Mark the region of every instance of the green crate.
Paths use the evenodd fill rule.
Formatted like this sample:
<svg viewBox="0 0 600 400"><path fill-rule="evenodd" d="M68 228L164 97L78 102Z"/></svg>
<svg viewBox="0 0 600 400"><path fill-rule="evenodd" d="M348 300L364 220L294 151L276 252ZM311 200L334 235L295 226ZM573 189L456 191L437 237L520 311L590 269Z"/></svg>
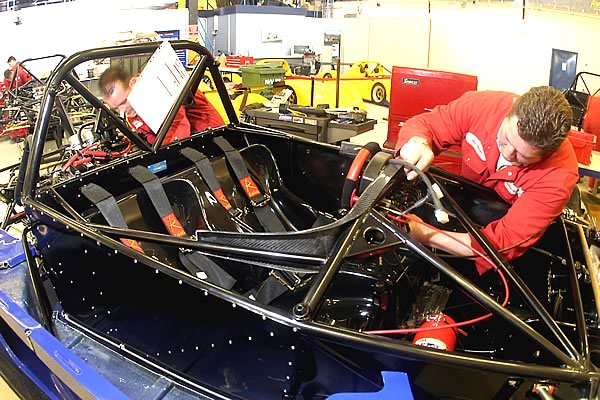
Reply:
<svg viewBox="0 0 600 400"><path fill-rule="evenodd" d="M242 82L244 86L248 87L267 86L272 87L273 84L277 82L283 81L285 74L285 70L280 67L266 64L262 65L252 65L240 67L242 74Z"/></svg>

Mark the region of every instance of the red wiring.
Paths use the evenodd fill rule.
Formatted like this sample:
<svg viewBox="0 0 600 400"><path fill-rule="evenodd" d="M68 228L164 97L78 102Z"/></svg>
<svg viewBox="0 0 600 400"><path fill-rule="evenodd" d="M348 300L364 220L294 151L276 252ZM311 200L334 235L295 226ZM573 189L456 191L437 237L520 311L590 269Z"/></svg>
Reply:
<svg viewBox="0 0 600 400"><path fill-rule="evenodd" d="M65 173L71 166L76 167L88 163L95 159L101 161L105 161L112 158L117 158L129 153L132 147L131 142L126 136L123 140L126 144L126 148L118 152L109 152L98 150L94 150L97 146L97 144L92 144L81 150L76 152L63 166L60 170Z"/></svg>
<svg viewBox="0 0 600 400"><path fill-rule="evenodd" d="M487 262L494 268L500 277L504 285L506 294L502 306L504 307L508 303L509 297L509 287L505 277L501 270L495 265L490 258L466 243L446 232L424 222L409 215L403 215L402 219L388 213L388 217L399 223L405 223L409 220L419 223L454 240L458 243L468 248ZM471 325L475 323L480 322L492 316L494 313L489 313L479 317L468 320L445 325L415 328L394 329L390 330L381 330L363 331L367 334L377 334L381 335L394 334L405 334L451 328L457 328L463 326Z"/></svg>

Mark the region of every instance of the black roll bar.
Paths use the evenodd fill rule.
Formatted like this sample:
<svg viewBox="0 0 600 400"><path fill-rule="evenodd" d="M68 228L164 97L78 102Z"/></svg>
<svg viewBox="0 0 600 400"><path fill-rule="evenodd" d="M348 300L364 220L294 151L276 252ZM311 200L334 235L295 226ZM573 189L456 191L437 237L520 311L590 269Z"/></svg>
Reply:
<svg viewBox="0 0 600 400"><path fill-rule="evenodd" d="M51 58L60 57L63 61L67 56L60 54L50 55L41 57L31 58L26 59L18 63L15 69L15 73L9 85L9 88L5 89L14 96L17 97L18 95L19 86L15 82L18 76L19 69L23 69L28 74L36 81L44 86L44 82L42 81L27 68L22 64L32 61L37 61ZM14 87L14 93L9 92Z"/></svg>
<svg viewBox="0 0 600 400"><path fill-rule="evenodd" d="M487 239L477 228L465 212L460 207L452 197L448 195L443 186L438 183L438 185L447 200L467 230L475 239L484 250L486 254L490 256L492 260L509 279L530 308L540 319L555 337L571 359L581 362L582 358L576 349L536 297L529 288L507 263L503 258ZM431 167L429 173L438 174L440 169L436 167ZM432 180L437 183L437 181L433 175Z"/></svg>
<svg viewBox="0 0 600 400"><path fill-rule="evenodd" d="M89 90L81 90L86 88L71 74L74 68L84 62L96 59L131 55L143 53L153 53L159 46L161 42L152 42L114 47L98 48L79 52L63 60L53 71L48 80L41 103L38 117L34 130L34 141L27 164L27 170L23 189L23 197L28 198L32 196L39 179L39 170L46 132L48 128L55 98L58 94L61 82L65 80L80 92L84 98L93 105L108 111L111 117L117 117L105 106L100 106L98 98L94 101ZM188 82L178 97L157 135L157 140L152 148L153 152L159 148L166 133L173 120L178 109L188 95L187 91L198 86L205 68L210 70L218 92L230 122L235 124L239 123L237 116L229 98L215 61L210 52L200 44L188 41L179 40L170 42L174 50L191 50L202 56L203 61L196 65ZM136 140L137 135L132 134L131 129L125 129L124 133L128 135L134 142L147 151L149 147L143 145L141 140Z"/></svg>

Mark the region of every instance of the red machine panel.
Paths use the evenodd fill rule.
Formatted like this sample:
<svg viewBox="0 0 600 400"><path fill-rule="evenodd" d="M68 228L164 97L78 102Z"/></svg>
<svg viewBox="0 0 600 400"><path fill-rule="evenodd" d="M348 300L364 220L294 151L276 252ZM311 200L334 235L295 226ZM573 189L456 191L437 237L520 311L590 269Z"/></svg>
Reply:
<svg viewBox="0 0 600 400"><path fill-rule="evenodd" d="M394 149L400 127L399 125L411 117L430 110L437 105L446 104L459 97L465 92L477 90L478 81L476 76L448 72L427 70L394 66L392 74L387 140L383 146Z"/></svg>

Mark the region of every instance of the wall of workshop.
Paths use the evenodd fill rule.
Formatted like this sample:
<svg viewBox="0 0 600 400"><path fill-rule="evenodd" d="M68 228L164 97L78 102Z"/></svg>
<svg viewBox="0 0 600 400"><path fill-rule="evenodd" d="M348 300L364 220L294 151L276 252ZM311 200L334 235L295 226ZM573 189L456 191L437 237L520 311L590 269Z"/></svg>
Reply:
<svg viewBox="0 0 600 400"><path fill-rule="evenodd" d="M431 14L425 1L401 2L394 0L365 1L355 2L336 2L333 17L320 19L289 15L247 14L232 15L234 31L225 41L216 45L215 49L260 57L276 57L289 56L294 45L309 45L326 60L330 57L331 48L323 44L324 32L342 34L341 51L343 61L376 60L389 67L395 65L441 70L478 75L480 89L494 89L522 92L531 86L548 84L552 48L578 52L578 71L600 72L600 57L595 38L600 37L600 17L587 14L570 14L541 9L528 8L524 20L520 5L506 4L431 1ZM0 36L3 40L0 50L0 65L10 54L20 59L58 53L69 55L78 50L110 44L117 32L133 31L138 32L175 29L187 30L187 10L120 9L119 1L98 2L81 0L75 2L29 8L16 12L0 12ZM281 42L263 42L266 31L280 34ZM20 25L13 24L18 16L21 21ZM225 29L219 29L217 40Z"/></svg>
<svg viewBox="0 0 600 400"><path fill-rule="evenodd" d="M341 33L341 24L346 22L341 19L322 19L306 17L301 15L291 15L256 13L236 13L207 18L206 25L206 31L211 35L218 28L216 32L206 47L216 52L220 51L232 54L251 56L258 58L280 58L292 56L294 45L307 45L318 54L329 53L328 49L324 49L324 32L331 33ZM280 41L266 41L267 34L276 34Z"/></svg>
<svg viewBox="0 0 600 400"><path fill-rule="evenodd" d="M70 55L77 51L107 45L114 45L114 38L121 36L118 32L148 32L156 30L167 30L178 29L187 36L187 10L152 10L148 9L122 10L108 5L100 2L77 2L25 8L17 12L9 11L0 13L0 35L2 42L0 49L0 70L4 70L4 64L10 55L14 55L18 60L55 54ZM46 62L32 62L30 66L33 72L37 74L52 69L56 62L50 60ZM21 25L14 25L17 15L21 21Z"/></svg>
<svg viewBox="0 0 600 400"><path fill-rule="evenodd" d="M509 4L474 3L452 3L432 2L430 14L424 2L401 6L397 4L381 2L379 7L373 2L356 5L342 1L334 12L334 19L342 19L342 51L346 62L369 59L381 61L388 67L394 65L440 70L478 75L480 90L505 90L520 93L532 86L548 84L552 48L578 52L577 70L600 73L600 55L595 38L600 37L600 19L597 15L556 12L551 10L527 8L523 20L521 6Z"/></svg>

